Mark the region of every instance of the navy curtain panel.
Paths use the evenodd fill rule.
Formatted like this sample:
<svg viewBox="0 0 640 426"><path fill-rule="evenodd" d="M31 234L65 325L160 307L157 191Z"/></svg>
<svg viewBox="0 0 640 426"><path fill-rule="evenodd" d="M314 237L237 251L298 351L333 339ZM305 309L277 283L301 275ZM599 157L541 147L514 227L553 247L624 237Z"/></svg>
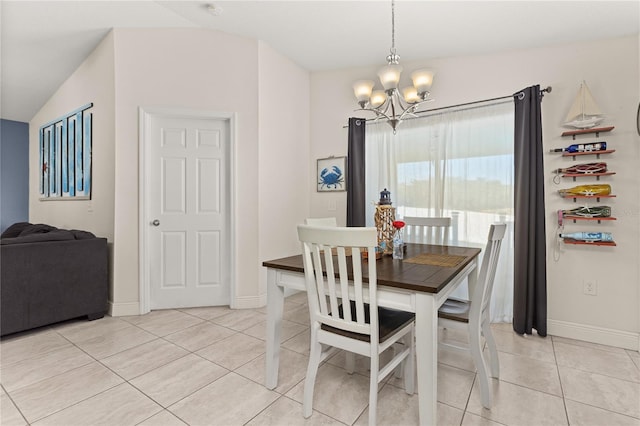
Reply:
<svg viewBox="0 0 640 426"><path fill-rule="evenodd" d="M543 157L541 111L542 94L538 85L524 89L514 95L515 108L514 167L515 174L514 185L515 198L514 213L514 303L513 328L517 334L531 334L534 328L540 336L546 336L547 332L546 249Z"/></svg>
<svg viewBox="0 0 640 426"><path fill-rule="evenodd" d="M361 118L349 118L348 131L347 181L347 219L346 224L350 227L366 227L365 196L365 130L366 120Z"/></svg>

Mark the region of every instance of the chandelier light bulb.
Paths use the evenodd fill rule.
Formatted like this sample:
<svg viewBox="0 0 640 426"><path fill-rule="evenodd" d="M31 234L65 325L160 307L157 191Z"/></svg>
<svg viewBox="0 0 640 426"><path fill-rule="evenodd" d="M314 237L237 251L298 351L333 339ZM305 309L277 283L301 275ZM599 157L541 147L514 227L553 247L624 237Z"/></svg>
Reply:
<svg viewBox="0 0 640 426"><path fill-rule="evenodd" d="M379 70L378 73L379 78L382 85L386 91L392 90L397 88L400 80L400 76L403 69L401 65L395 64L389 64Z"/></svg>
<svg viewBox="0 0 640 426"><path fill-rule="evenodd" d="M429 91L432 85L433 81L434 72L429 69L421 69L414 71L411 75L412 80L418 94L424 93Z"/></svg>
<svg viewBox="0 0 640 426"><path fill-rule="evenodd" d="M372 92L369 103L372 108L376 108L380 106L387 100L387 96L384 90L377 90Z"/></svg>
<svg viewBox="0 0 640 426"><path fill-rule="evenodd" d="M411 86L409 86L402 89L403 98L407 103L411 104L419 102L421 100L415 87Z"/></svg>
<svg viewBox="0 0 640 426"><path fill-rule="evenodd" d="M356 98L359 103L368 102L371 96L372 90L374 86L374 82L370 80L358 80L353 85L354 93Z"/></svg>

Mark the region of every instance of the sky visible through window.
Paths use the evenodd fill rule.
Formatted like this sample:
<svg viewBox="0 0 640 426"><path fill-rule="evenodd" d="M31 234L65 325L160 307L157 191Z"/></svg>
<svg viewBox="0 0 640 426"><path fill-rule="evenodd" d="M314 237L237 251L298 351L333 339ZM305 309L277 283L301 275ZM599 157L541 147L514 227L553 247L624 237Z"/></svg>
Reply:
<svg viewBox="0 0 640 426"><path fill-rule="evenodd" d="M451 178L455 178L471 180L497 180L504 184L512 184L513 177L512 174L496 173L496 170L510 170L513 166L514 160L512 154L505 154L496 156L455 159L448 160L447 165L448 174ZM405 182L412 180L428 180L432 171L432 162L428 161L423 161L419 162L403 163L398 164L398 181Z"/></svg>

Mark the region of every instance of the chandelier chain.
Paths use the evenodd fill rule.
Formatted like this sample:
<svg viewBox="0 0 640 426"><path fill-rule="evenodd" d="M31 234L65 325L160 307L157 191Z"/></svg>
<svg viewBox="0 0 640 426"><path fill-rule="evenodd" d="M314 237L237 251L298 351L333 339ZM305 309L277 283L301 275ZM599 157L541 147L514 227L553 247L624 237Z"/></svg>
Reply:
<svg viewBox="0 0 640 426"><path fill-rule="evenodd" d="M391 9L392 9L391 13L392 27L392 45L390 51L392 55L396 55L395 40L395 0L392 0L391 5Z"/></svg>

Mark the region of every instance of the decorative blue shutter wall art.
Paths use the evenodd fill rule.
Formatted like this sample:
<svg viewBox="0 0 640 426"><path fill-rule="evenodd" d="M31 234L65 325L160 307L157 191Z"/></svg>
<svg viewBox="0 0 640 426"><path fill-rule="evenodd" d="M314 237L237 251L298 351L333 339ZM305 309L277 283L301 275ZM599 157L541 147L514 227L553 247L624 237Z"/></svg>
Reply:
<svg viewBox="0 0 640 426"><path fill-rule="evenodd" d="M56 199L56 200L91 199L92 136L92 112L86 111L93 107L93 103L89 103L41 126L39 130L39 188L41 200Z"/></svg>

